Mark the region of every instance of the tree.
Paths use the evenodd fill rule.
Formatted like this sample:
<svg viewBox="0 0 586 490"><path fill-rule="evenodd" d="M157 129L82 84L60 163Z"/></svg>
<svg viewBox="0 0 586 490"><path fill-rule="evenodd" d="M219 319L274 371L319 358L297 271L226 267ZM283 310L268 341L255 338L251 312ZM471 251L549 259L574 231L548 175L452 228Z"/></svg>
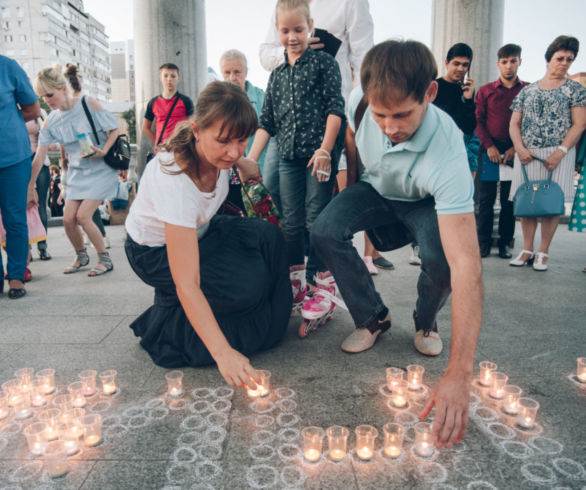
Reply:
<svg viewBox="0 0 586 490"><path fill-rule="evenodd" d="M121 114L126 122L128 129L128 134L130 143L136 143L136 121L135 106L132 106L131 108Z"/></svg>

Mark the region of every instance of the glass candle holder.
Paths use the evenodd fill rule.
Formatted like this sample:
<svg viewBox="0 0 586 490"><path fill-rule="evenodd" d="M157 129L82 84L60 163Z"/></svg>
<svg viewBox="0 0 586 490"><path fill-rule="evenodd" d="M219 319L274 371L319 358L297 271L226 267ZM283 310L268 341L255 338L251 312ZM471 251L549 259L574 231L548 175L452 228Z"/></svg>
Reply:
<svg viewBox="0 0 586 490"><path fill-rule="evenodd" d="M397 458L401 455L405 430L401 424L397 423L388 423L383 426L384 441L383 452L385 456L392 458Z"/></svg>
<svg viewBox="0 0 586 490"><path fill-rule="evenodd" d="M109 396L115 394L117 390L116 379L117 371L113 370L109 370L100 373L99 376L102 383L102 390L103 394Z"/></svg>
<svg viewBox="0 0 586 490"><path fill-rule="evenodd" d="M16 379L12 379L1 384L3 392L7 395L8 399L8 405L12 407L14 399L20 392L19 385L19 381Z"/></svg>
<svg viewBox="0 0 586 490"><path fill-rule="evenodd" d="M91 397L96 393L97 389L96 387L97 371L93 370L84 370L78 374L79 379L82 384L83 395L87 397Z"/></svg>
<svg viewBox="0 0 586 490"><path fill-rule="evenodd" d="M407 373L408 389L414 391L418 391L422 389L423 375L425 370L423 366L417 365L407 365Z"/></svg>
<svg viewBox="0 0 586 490"><path fill-rule="evenodd" d="M63 423L70 421L75 421L79 422L82 417L86 415L86 410L82 408L74 408L64 412L59 415L59 421Z"/></svg>
<svg viewBox="0 0 586 490"><path fill-rule="evenodd" d="M75 408L83 408L87 402L85 396L84 397L83 385L81 381L77 381L68 385L68 391L71 396L71 406Z"/></svg>
<svg viewBox="0 0 586 490"><path fill-rule="evenodd" d="M504 412L510 415L516 415L519 410L518 403L523 390L519 387L514 385L506 385L504 389L504 394L502 404L502 408Z"/></svg>
<svg viewBox="0 0 586 490"><path fill-rule="evenodd" d="M71 403L72 399L70 394L63 394L62 395L58 395L53 398L52 402L52 406L57 409L59 409L60 413L64 413L72 408Z"/></svg>
<svg viewBox="0 0 586 490"><path fill-rule="evenodd" d="M356 441L356 454L359 459L365 461L372 459L374 452L375 441L378 435L378 431L373 427L369 425L360 425L355 429Z"/></svg>
<svg viewBox="0 0 586 490"><path fill-rule="evenodd" d="M479 363L480 373L478 382L483 386L488 387L492 385L492 375L498 368L497 364L493 363L489 361L483 361Z"/></svg>
<svg viewBox="0 0 586 490"><path fill-rule="evenodd" d="M23 432L27 441L30 453L36 456L42 455L47 443L46 432L46 424L43 422L36 422L24 428Z"/></svg>
<svg viewBox="0 0 586 490"><path fill-rule="evenodd" d="M419 422L414 425L415 433L415 451L419 456L427 458L432 456L434 452L434 446L433 442L431 428L432 430L432 424L427 422Z"/></svg>
<svg viewBox="0 0 586 490"><path fill-rule="evenodd" d="M392 393L391 398L391 402L394 407L399 408L403 408L407 406L408 402L408 384L406 380L400 380L396 385Z"/></svg>
<svg viewBox="0 0 586 490"><path fill-rule="evenodd" d="M531 398L524 398L520 398L518 403L519 407L518 413L516 421L519 426L525 429L532 429L535 424L537 412L539 408L539 403Z"/></svg>
<svg viewBox="0 0 586 490"><path fill-rule="evenodd" d="M586 357L582 357L577 359L577 376L578 380L582 383L586 383Z"/></svg>
<svg viewBox="0 0 586 490"><path fill-rule="evenodd" d="M10 411L9 403L9 399L8 395L4 392L0 392L0 420L5 418L9 415Z"/></svg>
<svg viewBox="0 0 586 490"><path fill-rule="evenodd" d="M13 408L16 419L22 420L32 416L33 412L31 406L31 399L30 392L21 392L13 397Z"/></svg>
<svg viewBox="0 0 586 490"><path fill-rule="evenodd" d="M67 453L66 442L61 440L57 440L48 443L44 450L44 456L46 468L49 476L53 478L61 476L65 474L69 471L69 467L67 459Z"/></svg>
<svg viewBox="0 0 586 490"><path fill-rule="evenodd" d="M40 422L44 422L46 426L46 436L48 441L54 440L58 438L59 434L57 427L59 423L59 419L61 414L60 410L56 408L50 408L44 410L39 413L38 418Z"/></svg>
<svg viewBox="0 0 586 490"><path fill-rule="evenodd" d="M79 450L79 441L82 431L79 426L74 422L71 421L67 422L58 424L57 428L59 433L59 440L65 442L65 446L67 455L70 456L77 453Z"/></svg>
<svg viewBox="0 0 586 490"><path fill-rule="evenodd" d="M55 369L45 369L40 371L36 373L36 379L41 380L43 387L43 393L47 395L53 393L55 390Z"/></svg>
<svg viewBox="0 0 586 490"><path fill-rule="evenodd" d="M492 372L492 382L491 386L489 390L489 396L495 399L500 400L504 398L504 389L506 385L509 377L505 374L500 372Z"/></svg>
<svg viewBox="0 0 586 490"><path fill-rule="evenodd" d="M397 383L404 379L404 372L402 369L394 367L386 368L386 385L388 390L392 392Z"/></svg>
<svg viewBox="0 0 586 490"><path fill-rule="evenodd" d="M46 405L48 401L47 395L44 391L44 385L42 381L37 378L32 381L31 399L31 403L33 407L41 407Z"/></svg>
<svg viewBox="0 0 586 490"><path fill-rule="evenodd" d="M102 438L102 418L100 414L89 414L84 416L81 420L81 424L83 429L84 443L86 446L91 447L95 446L101 442Z"/></svg>
<svg viewBox="0 0 586 490"><path fill-rule="evenodd" d="M347 453L347 440L349 435L349 431L347 428L340 426L332 426L327 429L326 433L328 440L328 445L329 451L327 457L333 461L340 461L346 457Z"/></svg>
<svg viewBox="0 0 586 490"><path fill-rule="evenodd" d="M261 382L257 384L256 389L252 390L247 388L248 395L253 398L260 397L264 397L270 395L270 384L271 372L267 370L259 370L258 372L261 378Z"/></svg>
<svg viewBox="0 0 586 490"><path fill-rule="evenodd" d="M303 445L303 455L306 461L311 462L316 462L321 458L322 450L322 445L325 434L324 430L319 427L312 426L302 429Z"/></svg>
<svg viewBox="0 0 586 490"><path fill-rule="evenodd" d="M34 372L34 368L23 368L18 370L14 373L19 385L19 389L22 391L30 391L32 388L32 383Z"/></svg>
<svg viewBox="0 0 586 490"><path fill-rule="evenodd" d="M171 398L179 398L184 395L184 391L182 385L182 380L184 375L182 371L176 370L169 372L165 374L168 386L167 396Z"/></svg>

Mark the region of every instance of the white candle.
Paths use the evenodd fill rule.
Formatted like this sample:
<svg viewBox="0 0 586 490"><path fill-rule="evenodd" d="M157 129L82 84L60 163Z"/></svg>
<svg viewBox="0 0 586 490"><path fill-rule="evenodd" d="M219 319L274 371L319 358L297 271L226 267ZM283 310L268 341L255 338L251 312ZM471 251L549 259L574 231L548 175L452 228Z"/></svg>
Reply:
<svg viewBox="0 0 586 490"><path fill-rule="evenodd" d="M23 408L17 412L16 417L18 419L23 419L27 418L32 415L32 411L28 408Z"/></svg>
<svg viewBox="0 0 586 490"><path fill-rule="evenodd" d="M505 412L512 415L516 415L518 412L518 405L516 401L513 401L509 403L505 403L503 406Z"/></svg>
<svg viewBox="0 0 586 490"><path fill-rule="evenodd" d="M93 434L91 435L86 436L84 441L86 446L94 446L98 444L101 440L101 436Z"/></svg>
<svg viewBox="0 0 586 490"><path fill-rule="evenodd" d="M175 388L171 388L171 389L169 392L171 396L179 396L182 394L182 390L174 387Z"/></svg>
<svg viewBox="0 0 586 490"><path fill-rule="evenodd" d="M419 455L424 457L428 457L432 455L434 451L434 449L432 445L427 442L422 442L416 446L416 450Z"/></svg>
<svg viewBox="0 0 586 490"><path fill-rule="evenodd" d="M81 408L85 406L87 402L84 396L78 396L74 398L72 402L72 406L76 408Z"/></svg>
<svg viewBox="0 0 586 490"><path fill-rule="evenodd" d="M371 448L367 446L362 446L364 447L357 448L357 454L360 459L364 460L368 460L372 458L373 454L373 452Z"/></svg>
<svg viewBox="0 0 586 490"><path fill-rule="evenodd" d="M116 385L113 383L104 383L103 386L103 393L106 395L111 395L115 393L116 391Z"/></svg>
<svg viewBox="0 0 586 490"><path fill-rule="evenodd" d="M580 381L584 383L586 383L586 372L582 372L577 376Z"/></svg>
<svg viewBox="0 0 586 490"><path fill-rule="evenodd" d="M70 440L66 441L65 442L65 446L67 455L70 456L74 454L79 450L78 443L74 441Z"/></svg>
<svg viewBox="0 0 586 490"><path fill-rule="evenodd" d="M68 468L66 464L62 464L64 465L60 465L52 466L51 469L50 473L51 477L58 477L68 472Z"/></svg>
<svg viewBox="0 0 586 490"><path fill-rule="evenodd" d="M534 423L533 417L529 416L522 416L517 419L517 423L522 427L529 429L533 427Z"/></svg>
<svg viewBox="0 0 586 490"><path fill-rule="evenodd" d="M419 378L417 374L414 374L411 378L409 382L409 389L414 390L419 390L421 387L421 383Z"/></svg>
<svg viewBox="0 0 586 490"><path fill-rule="evenodd" d="M344 459L346 455L346 451L344 451L340 449L333 449L335 450L330 450L329 455L330 459L337 461Z"/></svg>
<svg viewBox="0 0 586 490"><path fill-rule="evenodd" d="M96 391L96 389L91 386L85 386L84 389L84 394L85 396L89 396L93 395Z"/></svg>
<svg viewBox="0 0 586 490"><path fill-rule="evenodd" d="M386 446L384 449L384 453L388 456L394 458L400 456L401 452L401 448L396 446Z"/></svg>
<svg viewBox="0 0 586 490"><path fill-rule="evenodd" d="M407 402L406 398L402 396L398 395L397 395L393 397L392 402L393 400L393 405L398 408L402 408L402 407L406 406Z"/></svg>
<svg viewBox="0 0 586 490"><path fill-rule="evenodd" d="M320 457L321 456L321 452L316 449L306 449L304 453L304 456L307 461L313 462L317 461Z"/></svg>
<svg viewBox="0 0 586 490"><path fill-rule="evenodd" d="M31 453L35 455L40 455L43 453L44 447L41 443L35 442L37 443L34 443L31 449Z"/></svg>
<svg viewBox="0 0 586 490"><path fill-rule="evenodd" d="M33 407L39 407L44 405L46 401L45 397L38 393L34 395L33 396L31 402Z"/></svg>
<svg viewBox="0 0 586 490"><path fill-rule="evenodd" d="M58 431L52 426L47 426L46 431L46 437L48 441L56 440L58 437Z"/></svg>

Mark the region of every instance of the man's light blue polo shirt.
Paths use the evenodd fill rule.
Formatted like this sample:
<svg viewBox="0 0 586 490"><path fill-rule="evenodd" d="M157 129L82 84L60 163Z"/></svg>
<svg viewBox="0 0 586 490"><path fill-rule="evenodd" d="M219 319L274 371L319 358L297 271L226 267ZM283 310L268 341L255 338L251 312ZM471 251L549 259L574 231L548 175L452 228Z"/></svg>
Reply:
<svg viewBox="0 0 586 490"><path fill-rule="evenodd" d="M356 135L356 142L365 170L361 180L370 183L384 198L402 201L417 201L433 196L435 200L435 206L437 214L456 214L473 212L474 208L473 198L474 186L468 164L468 159L461 132L450 116L440 110L432 104L428 104L426 114L422 124L410 140L394 145L390 141L373 119L369 107L365 112ZM359 85L350 94L348 106L348 119L350 126L354 130L354 114L363 94Z"/></svg>

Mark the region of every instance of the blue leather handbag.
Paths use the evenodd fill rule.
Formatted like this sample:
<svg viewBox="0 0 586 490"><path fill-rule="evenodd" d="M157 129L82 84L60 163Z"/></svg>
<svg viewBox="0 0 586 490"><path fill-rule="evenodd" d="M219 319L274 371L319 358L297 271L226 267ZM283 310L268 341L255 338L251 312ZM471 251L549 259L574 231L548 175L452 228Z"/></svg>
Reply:
<svg viewBox="0 0 586 490"><path fill-rule="evenodd" d="M552 175L553 171L550 171L547 180L543 180L529 181L524 164L522 166L524 181L518 188L514 197L514 215L518 217L524 217L531 218L553 216L564 214L564 194L561 188L557 183L552 181Z"/></svg>

